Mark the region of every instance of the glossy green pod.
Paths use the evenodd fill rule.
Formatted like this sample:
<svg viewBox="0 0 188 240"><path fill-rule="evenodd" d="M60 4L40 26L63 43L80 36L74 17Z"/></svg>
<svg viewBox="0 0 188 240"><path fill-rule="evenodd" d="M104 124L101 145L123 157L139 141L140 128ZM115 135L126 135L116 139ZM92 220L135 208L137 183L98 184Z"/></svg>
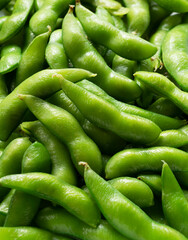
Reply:
<svg viewBox="0 0 188 240"><path fill-rule="evenodd" d="M96 227L100 221L100 213L93 201L89 197L84 191L77 187L71 185L63 181L58 179L54 176L46 173L38 173L30 173L10 175L3 178L1 178L0 182L1 186L18 189L33 195L37 197L51 201L63 207L82 221L86 223L92 227Z"/></svg>
<svg viewBox="0 0 188 240"><path fill-rule="evenodd" d="M23 102L18 98L18 94L31 94L42 97L47 97L52 94L61 89L60 79L55 74L59 74L74 82L74 81L78 81L85 78L91 77L94 75L88 71L81 69L61 69L59 70L44 70L37 73L33 75L23 82L6 97L0 104L0 139L4 141L8 138L13 130L19 125L24 114L27 108Z"/></svg>
<svg viewBox="0 0 188 240"><path fill-rule="evenodd" d="M87 34L89 38L107 47L113 51L117 54L128 59L133 60L141 60L146 59L150 57L156 53L156 47L150 43L145 40L131 34L121 31L112 25L101 20L94 14L83 6L78 2L76 5L76 14L83 27Z"/></svg>
<svg viewBox="0 0 188 240"><path fill-rule="evenodd" d="M1 29L0 32L0 44L4 43L10 39L18 33L25 23L30 12L32 8L34 0L26 0L28 1L22 0L17 0L12 13L3 24Z"/></svg>
<svg viewBox="0 0 188 240"><path fill-rule="evenodd" d="M42 70L44 66L45 58L45 52L49 36L50 36L50 31L48 32L35 37L33 40L25 50L22 55L20 63L17 70L16 77L15 86L17 86L26 79L30 77L32 75Z"/></svg>
<svg viewBox="0 0 188 240"><path fill-rule="evenodd" d="M188 237L188 230L187 225L188 227L188 202L179 184L167 163L164 163L163 165L161 178L162 180L162 201L163 211L166 219L169 225L175 229L179 231L187 237Z"/></svg>
<svg viewBox="0 0 188 240"><path fill-rule="evenodd" d="M36 97L29 95L19 95L20 99L22 99L27 106L34 115L46 126L48 130L52 133L61 141L66 145L69 150L72 160L76 168L80 174L83 174L83 167L78 165L78 162L84 159L91 164L91 168L92 167L100 174L102 170L102 163L101 154L96 144L86 135L76 119L69 113L63 109Z"/></svg>
<svg viewBox="0 0 188 240"><path fill-rule="evenodd" d="M91 194L100 210L109 223L118 231L123 235L128 238L138 240L142 239L149 240L155 240L159 239L163 240L170 239L182 240L187 238L181 234L177 231L169 227L159 223L155 222L143 211L136 205L128 199L118 191L110 184L97 174L89 167L87 163L82 163L81 164L85 166L84 174L84 178L86 185L89 189ZM108 201L105 200L108 199Z"/></svg>
<svg viewBox="0 0 188 240"><path fill-rule="evenodd" d="M155 0L156 3L160 6L168 10L168 11L175 12L187 12L188 10L188 4L187 0L170 0L172 1L166 0Z"/></svg>
<svg viewBox="0 0 188 240"><path fill-rule="evenodd" d="M21 128L26 134L30 135L43 144L49 152L52 164L51 168L51 174L57 177L58 178L63 180L73 185L77 185L77 179L76 172L74 168L68 151L61 141L59 141L57 137L56 137L39 121L34 121L32 122L24 122L21 124Z"/></svg>
<svg viewBox="0 0 188 240"><path fill-rule="evenodd" d="M56 208L45 208L39 212L36 218L36 223L39 227L55 233L61 234L65 234L69 236L74 238L78 238L82 240L99 240L103 239L116 240L114 239L123 240L128 240L128 239L119 233L105 220L101 219L100 223L99 224L96 228L91 227L87 224L84 223L69 213L64 209Z"/></svg>
<svg viewBox="0 0 188 240"><path fill-rule="evenodd" d="M143 117L148 119L152 121L158 125L162 130L172 129L176 129L186 124L184 121L172 118L159 114L148 111L133 105L128 104L120 101L118 101L114 98L110 96L98 86L91 82L86 80L82 80L77 83L76 84L82 87L100 97L104 99L112 104L121 111L125 113L127 113Z"/></svg>
<svg viewBox="0 0 188 240"><path fill-rule="evenodd" d="M127 141L137 143L145 143L153 141L152 139L156 139L161 131L159 127L151 121L134 115L123 113L113 106L113 105L99 97L89 92L75 84L73 84L69 81L62 79L62 88L65 93L74 103L85 117L99 127L103 128L116 134ZM87 101L84 100L87 99Z"/></svg>

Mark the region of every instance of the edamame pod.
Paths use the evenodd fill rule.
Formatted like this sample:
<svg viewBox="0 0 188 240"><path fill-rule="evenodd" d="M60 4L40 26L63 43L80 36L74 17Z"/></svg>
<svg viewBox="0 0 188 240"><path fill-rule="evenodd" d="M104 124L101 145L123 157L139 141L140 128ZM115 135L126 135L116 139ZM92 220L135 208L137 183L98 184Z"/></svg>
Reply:
<svg viewBox="0 0 188 240"><path fill-rule="evenodd" d="M49 102L64 109L73 115L78 121L87 135L94 141L103 153L109 154L113 154L118 151L122 150L125 146L126 144L125 140L124 140L115 134L110 131L107 131L101 128L100 128L93 124L83 116L76 106L67 96L62 90L61 90L49 97L48 100Z"/></svg>
<svg viewBox="0 0 188 240"><path fill-rule="evenodd" d="M150 57L155 54L157 49L154 45L150 43L145 40L131 34L121 31L115 27L108 23L101 20L94 14L89 10L82 6L79 1L77 1L76 8L76 14L88 36L90 38L94 41L99 43L107 47L113 51L117 54L125 58L132 60L141 60L146 59Z"/></svg>
<svg viewBox="0 0 188 240"><path fill-rule="evenodd" d="M34 0L26 0L28 1L22 0L17 0L15 6L14 4L14 9L12 13L3 24L1 29L0 32L0 44L2 44L6 42L6 41L10 39L18 33L25 23L30 12L32 8Z"/></svg>
<svg viewBox="0 0 188 240"><path fill-rule="evenodd" d="M148 27L150 22L150 16L149 5L147 0L123 0L123 1L125 5L129 10L127 16L128 32L139 36L142 36Z"/></svg>
<svg viewBox="0 0 188 240"><path fill-rule="evenodd" d="M31 144L31 143L28 138L24 137L25 138L17 138L10 142L3 152L0 159L0 177L2 177L10 174L17 173L21 172L21 162L24 154L26 150ZM7 192L7 189L5 188L0 188L0 195L1 199Z"/></svg>
<svg viewBox="0 0 188 240"><path fill-rule="evenodd" d="M46 48L45 55L47 61L50 67L50 68L55 69L67 68L68 67L68 63L67 56L66 56L63 44L63 41L62 30L60 29L53 31L53 33L51 34L49 42Z"/></svg>
<svg viewBox="0 0 188 240"><path fill-rule="evenodd" d="M187 12L188 10L188 4L187 0L170 0L172 1L166 0L155 0L156 3L160 6L168 10L168 11L175 12Z"/></svg>
<svg viewBox="0 0 188 240"><path fill-rule="evenodd" d="M187 229L188 223L188 202L184 195L184 194L175 177L172 172L167 163L163 164L161 179L162 177L162 201L163 211L166 219L170 226L171 226L179 231L187 237L188 237L188 227Z"/></svg>
<svg viewBox="0 0 188 240"><path fill-rule="evenodd" d="M184 177L183 183L188 184L188 178L186 173L188 169L188 153L178 149L169 147L154 147L150 148L141 149L143 148L127 149L122 151L116 154L110 158L106 165L105 171L107 180L116 177L124 176L128 176L140 173L142 171L151 171L160 172L162 168L162 164L161 160L166 161L175 173L181 172L183 179Z"/></svg>
<svg viewBox="0 0 188 240"><path fill-rule="evenodd" d="M101 219L101 220L97 228L93 228L79 220L79 219L75 217L62 208L46 208L41 210L38 214L36 218L36 222L39 227L59 234L65 234L74 238L78 238L82 240L99 240L103 239L114 240L116 239L121 240L128 240L128 239L119 233L105 220Z"/></svg>
<svg viewBox="0 0 188 240"><path fill-rule="evenodd" d="M8 95L8 91L5 81L4 77L1 75L0 76L0 102Z"/></svg>
<svg viewBox="0 0 188 240"><path fill-rule="evenodd" d="M147 240L156 240L160 239L162 240L166 240L167 238L176 240L185 239L187 238L181 234L177 231L169 227L159 223L155 222L143 211L136 205L124 196L106 181L92 170L87 163L79 163L85 166L84 174L84 178L86 185L89 189L91 194L95 200L97 205L104 216L111 225L118 231L123 235L128 238L138 240L142 239ZM105 200L108 199L108 202Z"/></svg>
<svg viewBox="0 0 188 240"><path fill-rule="evenodd" d="M68 151L62 142L61 142L39 121L35 121L31 122L23 122L21 125L21 130L32 136L44 145L48 151L49 152L52 163L52 167L51 174L64 181L68 182L68 183L73 185L77 185L77 179L75 170L71 161L70 155Z"/></svg>
<svg viewBox="0 0 188 240"><path fill-rule="evenodd" d="M19 124L27 108L23 102L18 98L18 94L31 94L42 97L47 97L52 94L61 89L60 79L55 75L58 74L62 75L71 81L75 81L94 76L91 72L81 69L61 69L59 70L44 70L37 73L33 75L23 82L6 97L0 104L0 139L4 141L9 137L11 133Z"/></svg>
<svg viewBox="0 0 188 240"><path fill-rule="evenodd" d="M185 126L177 130L169 130L161 132L157 140L153 143L150 145L157 146L167 146L171 147L178 148L185 146L188 144L188 125Z"/></svg>
<svg viewBox="0 0 188 240"><path fill-rule="evenodd" d="M130 142L139 143L143 143L143 144L151 142L158 137L161 131L159 127L151 121L147 119L133 115L124 113L120 111L108 102L97 96L89 92L75 84L73 84L69 81L62 79L62 88L65 93L73 102L87 119L95 124L99 127L103 128L116 134L122 138ZM87 101L84 100L87 99Z"/></svg>
<svg viewBox="0 0 188 240"><path fill-rule="evenodd" d="M1 50L0 68L0 74L5 74L12 71L17 68L21 59L21 48L19 46L15 45L6 45L8 46L4 46Z"/></svg>
<svg viewBox="0 0 188 240"><path fill-rule="evenodd" d="M48 32L35 37L23 53L22 56L20 63L17 70L16 76L16 80L15 85L17 86L26 79L30 77L32 75L42 70L44 66L45 58L45 52L49 36L50 36L50 31L48 31Z"/></svg>
<svg viewBox="0 0 188 240"><path fill-rule="evenodd" d="M172 129L176 129L181 127L181 126L185 125L185 122L184 121L172 118L159 114L148 111L133 105L127 104L123 102L118 101L109 95L99 87L90 81L84 80L77 82L76 84L84 88L94 94L100 97L114 105L117 108L121 111L125 113L127 113L143 117L148 119L152 121L158 125L162 130Z"/></svg>
<svg viewBox="0 0 188 240"><path fill-rule="evenodd" d="M73 3L73 0L46 0L42 6L31 18L29 23L31 30L35 33L33 34L38 35L44 33L48 31L48 26L50 26L53 31L55 27L57 20L60 15L65 13L69 6L69 5ZM40 24L37 23L41 22L40 23Z"/></svg>
<svg viewBox="0 0 188 240"><path fill-rule="evenodd" d="M134 74L135 78L142 82L152 90L160 94L165 97L166 97L170 100L177 106L185 113L188 114L188 93L181 90L172 82L166 77L158 73L152 73L143 71L139 71Z"/></svg>
<svg viewBox="0 0 188 240"><path fill-rule="evenodd" d="M84 159L91 164L91 168L92 167L100 174L102 170L102 163L101 154L96 144L86 135L76 119L69 113L63 109L36 97L29 95L19 95L20 99L22 99L27 106L30 110L47 128L50 131L62 141L68 148L73 162L80 174L83 174L83 170L82 166L79 166L78 163L81 159Z"/></svg>
<svg viewBox="0 0 188 240"><path fill-rule="evenodd" d="M100 220L100 212L96 207L94 203L84 191L77 187L71 185L63 181L58 179L54 176L46 173L27 173L23 174L19 174L11 175L1 178L0 183L1 186L18 189L33 195L37 197L52 201L57 204L64 207L68 211L87 224L93 227L95 227L99 224Z"/></svg>
<svg viewBox="0 0 188 240"><path fill-rule="evenodd" d="M55 235L51 233L41 229L32 227L1 227L0 230L0 238L3 239L9 240L10 239L29 240L34 240L32 239L39 240L71 240L68 238L64 237Z"/></svg>
<svg viewBox="0 0 188 240"><path fill-rule="evenodd" d="M12 197L14 194L16 190L15 189L11 189L7 195L5 196L3 200L0 204L0 214L5 216L6 218L6 214L7 215L10 204Z"/></svg>
<svg viewBox="0 0 188 240"><path fill-rule="evenodd" d="M181 89L188 92L188 66L187 68L188 62L188 52L187 48L188 34L188 24L180 24L171 30L170 30L166 36L163 42L162 47L163 62L167 70L172 76L179 85ZM187 1L187 5L188 7L188 3Z"/></svg>
<svg viewBox="0 0 188 240"><path fill-rule="evenodd" d="M139 86L132 80L120 74L116 73L106 64L104 60L101 56L91 44L88 39L81 25L78 20L74 16L71 7L69 11L65 17L63 21L63 42L67 56L69 57L74 66L90 70L98 75L92 79L96 84L100 86L109 94L119 99L126 101L130 101L136 99L141 93Z"/></svg>

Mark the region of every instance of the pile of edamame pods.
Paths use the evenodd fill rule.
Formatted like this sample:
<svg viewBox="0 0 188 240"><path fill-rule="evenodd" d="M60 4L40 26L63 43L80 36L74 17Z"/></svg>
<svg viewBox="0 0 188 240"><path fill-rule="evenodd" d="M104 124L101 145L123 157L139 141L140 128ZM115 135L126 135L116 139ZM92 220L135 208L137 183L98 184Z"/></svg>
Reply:
<svg viewBox="0 0 188 240"><path fill-rule="evenodd" d="M181 240L188 239L188 63L188 0L80 0L26 0L0 0L0 162L0 240Z"/></svg>

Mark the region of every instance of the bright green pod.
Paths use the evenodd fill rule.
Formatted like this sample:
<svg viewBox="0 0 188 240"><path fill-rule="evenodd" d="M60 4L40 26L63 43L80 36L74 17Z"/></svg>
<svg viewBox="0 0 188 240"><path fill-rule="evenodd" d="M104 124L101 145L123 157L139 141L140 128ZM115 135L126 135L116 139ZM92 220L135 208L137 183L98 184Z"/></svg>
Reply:
<svg viewBox="0 0 188 240"><path fill-rule="evenodd" d="M76 14L78 18L87 34L90 39L103 45L107 47L113 51L117 54L125 58L132 60L141 60L146 59L150 57L156 53L156 47L150 43L145 40L140 38L137 36L121 31L115 27L108 23L101 20L94 14L83 6L78 2L76 5Z"/></svg>
<svg viewBox="0 0 188 240"><path fill-rule="evenodd" d="M1 16L0 19L0 30L1 30L3 23L7 20L8 16Z"/></svg>
<svg viewBox="0 0 188 240"><path fill-rule="evenodd" d="M33 5L34 0L26 0L28 1L22 0L17 0L12 13L3 24L1 29L0 32L0 44L4 43L5 42L10 39L17 34L24 25L31 10Z"/></svg>
<svg viewBox="0 0 188 240"><path fill-rule="evenodd" d="M133 78L133 73L135 72L136 62L134 61L123 58L117 55L115 55L114 59L113 57L112 65L112 69L117 72L125 76L126 76L131 79Z"/></svg>
<svg viewBox="0 0 188 240"><path fill-rule="evenodd" d="M109 154L113 154L121 150L125 147L126 143L125 140L124 140L115 134L111 132L104 129L98 127L92 123L87 119L86 119L73 102L69 99L65 93L61 90L54 94L49 98L48 99L49 102L60 107L64 109L73 115L78 121L87 135L95 142L103 154L104 153Z"/></svg>
<svg viewBox="0 0 188 240"><path fill-rule="evenodd" d="M72 7L69 12L65 17L63 21L63 42L65 49L67 55L75 67L78 67L92 71L98 75L91 80L93 81L111 95L119 99L126 101L131 101L135 99L141 95L141 91L138 85L132 80L124 76L113 71L106 63L102 57L93 46L89 41L81 25L78 20L74 17Z"/></svg>
<svg viewBox="0 0 188 240"><path fill-rule="evenodd" d="M63 39L62 30L60 29L53 31L50 37L49 43L48 44L46 48L45 55L47 61L51 69L56 69L67 68L68 66L68 62L63 45Z"/></svg>
<svg viewBox="0 0 188 240"><path fill-rule="evenodd" d="M45 0L35 0L34 3L34 5L37 12L41 7L42 7L45 2Z"/></svg>
<svg viewBox="0 0 188 240"><path fill-rule="evenodd" d="M107 179L111 179L116 177L125 176L130 176L145 171L151 171L160 172L162 168L162 160L166 161L171 167L174 172L176 172L178 177L182 177L181 181L186 185L188 184L188 177L187 173L188 167L187 161L188 157L188 153L178 149L169 147L154 147L150 148L138 148L128 149L121 151L110 158L106 165L105 171Z"/></svg>
<svg viewBox="0 0 188 240"><path fill-rule="evenodd" d="M179 24L179 25L175 27L170 31L169 31L164 40L162 45L162 49L163 61L165 66L167 70L172 76L179 85L182 90L187 91L188 91L188 66L187 68L188 62L188 52L187 48L188 34L188 24ZM187 6L188 6L188 2L186 1L187 2Z"/></svg>
<svg viewBox="0 0 188 240"><path fill-rule="evenodd" d="M5 218L7 214L9 209L10 204L12 197L14 194L16 190L14 189L10 190L9 192L4 198L0 204L0 214L5 216Z"/></svg>
<svg viewBox="0 0 188 240"><path fill-rule="evenodd" d="M47 97L52 94L61 89L60 78L55 75L60 74L71 81L75 82L85 78L91 77L94 75L90 72L82 69L61 69L59 70L44 70L37 73L33 75L27 79L23 82L6 97L0 104L0 139L4 141L8 138L13 130L19 125L24 114L27 108L23 102L18 98L18 94L32 94L36 96L43 97Z"/></svg>
<svg viewBox="0 0 188 240"><path fill-rule="evenodd" d="M0 76L0 102L8 95L8 91L5 81L4 77L1 75Z"/></svg>
<svg viewBox="0 0 188 240"><path fill-rule="evenodd" d="M182 115L182 111L171 101L168 99L164 97L161 97L159 98L149 106L147 110L164 115L168 116L173 118L178 117Z"/></svg>
<svg viewBox="0 0 188 240"><path fill-rule="evenodd" d="M157 140L153 143L152 142L152 146L167 146L171 147L178 148L185 146L188 144L188 125L185 126L179 129L175 130L174 129L161 132Z"/></svg>
<svg viewBox="0 0 188 240"><path fill-rule="evenodd" d="M79 219L92 227L96 227L100 221L100 211L96 208L95 204L84 191L77 187L71 185L63 181L58 179L54 176L46 173L26 173L24 174L19 174L11 175L1 178L0 182L1 186L12 188L14 188L17 190L21 190L25 192L33 195L37 197L51 201L61 206Z"/></svg>
<svg viewBox="0 0 188 240"><path fill-rule="evenodd" d="M182 19L182 15L180 14L173 14L164 19L160 24L156 31L150 38L150 42L155 45L158 49L156 53L152 58L152 64L154 68L154 72L155 71L159 68L161 69L163 67L162 58L162 44L165 37L170 30L177 25L181 23Z"/></svg>
<svg viewBox="0 0 188 240"><path fill-rule="evenodd" d="M6 45L8 46L4 46L1 50L0 68L0 74L5 74L14 70L17 68L21 59L21 48L19 46L15 45Z"/></svg>
<svg viewBox="0 0 188 240"><path fill-rule="evenodd" d="M123 0L123 1L125 5L129 10L127 16L128 32L139 36L142 36L148 27L150 22L150 12L149 5L147 0Z"/></svg>
<svg viewBox="0 0 188 240"><path fill-rule="evenodd" d="M147 119L133 115L121 112L115 107L111 104L103 99L89 92L75 84L73 84L69 81L62 79L62 88L65 93L73 102L87 119L98 126L114 133L129 142L146 144L153 141L153 139L157 139L161 131L159 127L151 121ZM87 101L84 100L87 99Z"/></svg>
<svg viewBox="0 0 188 240"><path fill-rule="evenodd" d="M127 29L126 25L124 21L121 17L117 16L113 16L112 14L112 16L114 22L114 26L120 30L123 31L125 31L126 33Z"/></svg>
<svg viewBox="0 0 188 240"><path fill-rule="evenodd" d="M61 141L66 145L69 150L72 160L76 168L80 174L83 174L83 167L78 165L78 162L84 159L87 162L89 162L96 172L101 173L102 169L102 163L101 154L97 146L85 133L81 127L76 119L68 112L61 108L56 106L36 97L29 95L19 95L19 98L24 101L24 102L30 110L36 117L38 119L46 126L48 130L52 133Z"/></svg>
<svg viewBox="0 0 188 240"><path fill-rule="evenodd" d="M43 208L38 214L36 218L36 223L40 228L45 229L49 231L54 232L58 234L64 234L74 238L78 238L82 240L100 240L104 239L113 240L117 239L120 240L128 240L128 239L119 233L105 220L101 219L100 223L99 224L96 228L91 227L87 224L84 223L69 213L64 209L56 208Z"/></svg>
<svg viewBox="0 0 188 240"><path fill-rule="evenodd" d="M25 138L17 138L10 142L3 152L0 159L0 177L2 177L10 174L17 173L21 172L21 164L23 156L26 150L31 144L31 143L28 138L23 137ZM1 199L7 192L7 189L5 188L0 188L0 195Z"/></svg>
<svg viewBox="0 0 188 240"><path fill-rule="evenodd" d="M188 237L188 227L187 229L188 223L188 202L179 184L167 163L164 163L163 165L161 178L162 180L162 201L163 211L166 219L169 225L183 234L187 237Z"/></svg>
<svg viewBox="0 0 188 240"><path fill-rule="evenodd" d="M175 105L179 107L184 113L188 114L188 93L181 90L172 82L166 77L158 73L152 73L143 71L139 71L134 74L135 78L142 82L152 90L165 97L172 101Z"/></svg>
<svg viewBox="0 0 188 240"><path fill-rule="evenodd" d="M41 229L32 227L1 227L0 230L0 238L3 239L9 240L13 239L26 240L34 240L32 239L39 240L69 240L71 239L62 236L58 236L56 235Z"/></svg>
<svg viewBox="0 0 188 240"><path fill-rule="evenodd" d="M12 133L6 141L1 141L0 139L0 148L1 148L5 149L8 144L13 140L17 138L21 137L21 135L19 131L19 128L14 131Z"/></svg>
<svg viewBox="0 0 188 240"><path fill-rule="evenodd" d="M11 199L11 200L8 211L5 221L4 226L8 227L25 226L30 225L39 208L40 200L40 199L36 197L21 191L17 190L18 191L15 191ZM38 142L34 142L28 147L23 156L22 163L22 173L33 172L50 172L51 163L49 154L46 148L42 144Z"/></svg>
<svg viewBox="0 0 188 240"><path fill-rule="evenodd" d="M156 3L160 6L168 10L168 11L175 12L187 12L188 10L188 1L186 0L155 0Z"/></svg>
<svg viewBox="0 0 188 240"><path fill-rule="evenodd" d="M73 0L46 0L39 10L31 17L29 24L31 29L34 33L36 35L38 35L44 33L48 31L48 27L49 25L51 29L54 30L56 25L57 20L60 15L65 13L68 8L70 4L73 4Z"/></svg>
<svg viewBox="0 0 188 240"><path fill-rule="evenodd" d="M77 83L76 84L84 88L88 91L100 97L114 105L117 108L121 111L125 113L127 113L143 117L148 119L152 121L158 125L162 130L172 129L176 129L181 127L181 126L185 125L185 122L181 120L176 119L161 115L161 114L151 112L138 107L133 105L127 104L123 102L118 101L114 98L110 96L98 86L91 82L86 80L82 80Z"/></svg>
<svg viewBox="0 0 188 240"><path fill-rule="evenodd" d="M25 50L22 55L20 63L17 70L16 77L15 86L17 86L26 79L33 75L34 74L42 70L44 66L45 60L45 52L49 36L50 36L50 31L48 32L35 37L33 40Z"/></svg>
<svg viewBox="0 0 188 240"><path fill-rule="evenodd" d="M21 128L26 134L30 135L43 144L49 152L52 164L51 169L51 174L64 181L68 182L68 183L73 185L77 185L77 179L76 172L74 168L68 151L61 141L59 141L57 137L56 137L39 121L34 121L32 122L24 122L21 124Z"/></svg>
<svg viewBox="0 0 188 240"><path fill-rule="evenodd" d="M107 182L111 184L111 185L126 197L130 200L137 205L142 208L146 207L150 207L154 205L154 198L153 193L149 186L145 183L135 178L127 177L118 177L120 178L115 178ZM88 188L85 186L81 188L85 191L92 197L90 193Z"/></svg>
<svg viewBox="0 0 188 240"><path fill-rule="evenodd" d="M181 234L177 231L169 227L162 224L155 222L142 210L136 205L123 195L110 184L101 177L90 168L87 163L82 163L79 163L85 166L84 175L84 179L87 186L96 203L103 215L112 226L123 235L128 238L138 240L142 239L147 240L157 240L159 239L164 240L168 239L186 240L186 237ZM108 201L105 200L108 199Z"/></svg>

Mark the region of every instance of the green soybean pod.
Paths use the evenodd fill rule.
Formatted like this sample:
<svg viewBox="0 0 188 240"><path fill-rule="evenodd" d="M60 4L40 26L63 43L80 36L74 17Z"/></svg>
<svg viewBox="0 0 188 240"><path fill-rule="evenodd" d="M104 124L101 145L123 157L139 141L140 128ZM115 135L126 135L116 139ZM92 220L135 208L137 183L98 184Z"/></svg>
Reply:
<svg viewBox="0 0 188 240"><path fill-rule="evenodd" d="M68 151L61 141L59 141L57 137L56 137L39 121L34 121L32 122L24 122L21 124L21 128L24 132L30 136L35 138L35 139L43 144L49 152L52 164L51 174L64 181L68 182L68 183L73 185L77 185L77 178L76 173L71 160L70 155Z"/></svg>
<svg viewBox="0 0 188 240"><path fill-rule="evenodd" d="M25 138L17 138L10 142L3 152L0 159L0 177L5 176L13 173L17 173L21 172L21 162L24 154L26 150L31 144L31 143L28 138L24 137ZM7 192L7 189L5 188L0 188L0 195L1 199Z"/></svg>
<svg viewBox="0 0 188 240"><path fill-rule="evenodd" d="M0 44L4 43L5 42L10 39L18 33L25 23L30 12L32 8L34 0L26 0L28 1L22 0L17 0L12 13L3 24L1 29L0 32Z"/></svg>
<svg viewBox="0 0 188 240"><path fill-rule="evenodd" d="M178 148L185 146L188 144L188 125L185 126L179 129L175 130L169 130L161 132L158 139L153 143L150 145L157 146L167 146L171 147Z"/></svg>
<svg viewBox="0 0 188 240"><path fill-rule="evenodd" d="M62 30L60 29L53 31L50 37L50 39L46 48L45 55L47 61L51 69L56 69L67 68L68 66L68 62L63 45L63 39Z"/></svg>
<svg viewBox="0 0 188 240"><path fill-rule="evenodd" d="M10 203L9 208L5 221L4 226L8 227L25 226L30 225L39 208L40 200L39 198L18 190L16 190L13 195ZM38 142L33 142L28 148L25 152L23 156L22 163L22 173L33 172L50 172L51 163L49 154L46 148L42 144Z"/></svg>
<svg viewBox="0 0 188 240"><path fill-rule="evenodd" d="M20 99L22 99L26 105L30 110L47 128L53 134L68 147L72 160L76 168L80 174L83 174L83 170L82 166L79 166L78 163L81 159L84 159L91 164L92 167L100 174L102 170L102 162L100 150L99 150L97 145L86 135L76 119L69 113L63 109L36 97L29 95L19 95Z"/></svg>
<svg viewBox="0 0 188 240"><path fill-rule="evenodd" d="M125 5L129 10L127 14L127 18L128 30L129 33L132 33L141 37L148 27L150 22L150 16L149 5L147 0L123 0L123 1Z"/></svg>
<svg viewBox="0 0 188 240"><path fill-rule="evenodd" d="M160 97L147 108L150 111L164 115L174 118L182 115L182 111L171 101L167 98L163 97Z"/></svg>
<svg viewBox="0 0 188 240"><path fill-rule="evenodd" d="M1 30L3 23L7 20L8 16L1 16L0 19L0 30Z"/></svg>
<svg viewBox="0 0 188 240"><path fill-rule="evenodd" d="M69 81L62 79L62 88L65 93L74 103L85 117L99 127L103 128L116 134L127 141L135 143L142 143L144 144L153 140L151 139L156 139L161 131L159 127L151 121L147 119L133 115L129 114L123 113L116 108L111 104L103 99L89 92L75 84L74 84Z"/></svg>
<svg viewBox="0 0 188 240"><path fill-rule="evenodd" d="M14 194L16 190L14 189L10 190L9 192L4 198L0 204L0 214L5 216L6 218L6 214L7 215L10 204L12 197Z"/></svg>
<svg viewBox="0 0 188 240"><path fill-rule="evenodd" d="M80 86L94 94L104 99L112 104L121 111L126 113L130 113L131 114L136 115L149 119L157 124L162 130L172 129L176 129L186 124L184 121L173 118L168 117L160 114L145 110L136 106L132 105L119 101L112 97L108 95L108 94L95 84L87 80L83 80L76 83L76 84Z"/></svg>
<svg viewBox="0 0 188 240"><path fill-rule="evenodd" d="M157 93L158 93L167 98L170 100L186 114L188 114L188 93L183 91L180 89L172 82L166 77L161 74L157 73L152 73L143 71L139 71L134 74L135 78L142 82L152 90Z"/></svg>
<svg viewBox="0 0 188 240"><path fill-rule="evenodd" d="M0 74L5 74L14 70L17 68L21 59L21 48L19 46L15 45L6 45L8 46L4 46L1 50L0 70Z"/></svg>
<svg viewBox="0 0 188 240"><path fill-rule="evenodd" d="M45 0L35 0L34 3L34 5L37 12L41 7L42 7L45 2Z"/></svg>
<svg viewBox="0 0 188 240"><path fill-rule="evenodd" d="M103 215L112 226L123 235L128 238L138 240L142 239L149 240L158 240L156 239L166 240L167 238L180 240L186 239L187 238L177 231L169 227L159 223L155 222L143 211L136 205L128 199L118 191L110 184L97 174L89 167L87 163L79 163L85 166L84 175L84 179L87 186L96 203ZM108 201L105 200L108 199Z"/></svg>
<svg viewBox="0 0 188 240"><path fill-rule="evenodd" d="M100 20L97 16L80 4L80 2L77 2L76 7L76 14L83 27L87 34L92 40L97 42L107 47L113 51L117 54L128 59L133 60L141 60L146 59L150 57L156 53L156 47L152 44L145 40L140 38L137 36L121 31L107 22Z"/></svg>
<svg viewBox="0 0 188 240"><path fill-rule="evenodd" d="M126 101L130 101L136 99L141 93L139 86L132 80L113 71L106 63L102 57L93 46L89 41L81 25L78 20L74 17L73 12L73 8L70 8L69 12L65 17L63 21L63 42L67 56L69 57L74 66L86 69L89 69L98 75L93 78L93 80L95 83L103 88L109 94L119 99Z"/></svg>
<svg viewBox="0 0 188 240"><path fill-rule="evenodd" d="M114 21L114 26L120 30L123 31L127 32L125 31L127 31L127 27L125 23L125 22L121 17L112 15L112 17Z"/></svg>
<svg viewBox="0 0 188 240"><path fill-rule="evenodd" d="M34 227L1 227L0 230L0 238L9 240L10 239L29 240L34 240L32 239L39 240L71 240L68 238L56 235L44 230Z"/></svg>
<svg viewBox="0 0 188 240"><path fill-rule="evenodd" d="M5 81L4 77L1 75L0 76L0 102L8 95L8 91Z"/></svg>
<svg viewBox="0 0 188 240"><path fill-rule="evenodd" d="M43 229L59 234L65 234L69 236L74 238L78 238L82 240L96 240L107 239L112 240L116 239L121 240L128 240L128 239L119 233L105 220L101 219L100 223L99 224L96 228L91 227L87 224L84 223L77 218L72 215L62 208L43 208L38 214L36 218L36 222L37 226Z"/></svg>
<svg viewBox="0 0 188 240"><path fill-rule="evenodd" d="M160 6L168 10L168 11L175 12L187 12L188 10L188 4L187 0L170 0L172 1L164 0L155 0L156 3Z"/></svg>
<svg viewBox="0 0 188 240"><path fill-rule="evenodd" d="M188 223L188 202L179 184L167 163L164 163L163 165L161 179L162 177L162 201L163 211L166 219L170 226L177 230L183 234L187 237L188 237L188 227L187 229Z"/></svg>
<svg viewBox="0 0 188 240"><path fill-rule="evenodd" d="M164 40L162 45L162 49L163 61L165 66L167 70L172 76L179 85L183 91L188 91L188 66L187 68L188 60L188 52L187 48L188 32L188 25L187 23L185 24L180 24L169 31ZM176 61L172 61L172 59L176 59Z"/></svg>
<svg viewBox="0 0 188 240"><path fill-rule="evenodd" d="M182 173L182 179L184 184L187 185L188 183L187 171L188 167L187 161L188 157L188 153L178 149L169 147L153 147L149 148L142 148L128 149L121 151L110 158L106 165L105 171L107 179L111 179L115 177L126 176L137 174L144 171L151 171L160 172L162 168L162 164L161 160L166 161L172 169L177 174L179 179L178 171L181 176Z"/></svg>
<svg viewBox="0 0 188 240"><path fill-rule="evenodd" d="M110 154L114 154L116 152L121 150L125 147L126 143L123 139L118 136L110 131L105 131L107 130L98 127L92 123L87 119L86 119L76 106L67 96L62 90L61 90L49 97L48 100L49 102L64 109L73 115L78 121L87 135L95 142L100 149L102 153Z"/></svg>
<svg viewBox="0 0 188 240"><path fill-rule="evenodd" d="M22 55L20 63L17 70L16 77L15 86L17 86L26 79L30 77L32 75L43 69L45 60L45 52L49 36L50 36L50 31L48 31L48 32L35 37L33 40L25 50Z"/></svg>
<svg viewBox="0 0 188 240"><path fill-rule="evenodd" d="M44 33L48 31L48 26L50 26L53 31L55 27L57 20L60 15L65 13L69 6L69 5L73 3L73 0L46 0L39 10L31 17L29 24L31 29L34 33L36 35L38 35ZM40 23L40 24L37 23L41 22Z"/></svg>
<svg viewBox="0 0 188 240"><path fill-rule="evenodd" d="M27 108L23 102L18 99L18 94L29 93L34 95L43 97L47 97L52 94L61 89L60 81L56 74L64 75L68 79L76 82L82 79L91 77L94 75L90 72L82 69L77 69L72 69L48 70L41 71L33 75L24 81L16 88L5 98L0 103L0 140L6 141L13 130L19 125L24 114Z"/></svg>
<svg viewBox="0 0 188 240"><path fill-rule="evenodd" d="M82 221L94 228L99 224L100 220L100 213L94 202L89 197L83 190L77 187L71 185L63 181L58 179L54 176L50 174L45 173L41 173L33 172L35 173L30 173L10 175L3 178L1 178L0 182L1 186L12 188L15 188L16 190L20 190L33 195L37 197L51 201L63 207L72 214L78 218Z"/></svg>

